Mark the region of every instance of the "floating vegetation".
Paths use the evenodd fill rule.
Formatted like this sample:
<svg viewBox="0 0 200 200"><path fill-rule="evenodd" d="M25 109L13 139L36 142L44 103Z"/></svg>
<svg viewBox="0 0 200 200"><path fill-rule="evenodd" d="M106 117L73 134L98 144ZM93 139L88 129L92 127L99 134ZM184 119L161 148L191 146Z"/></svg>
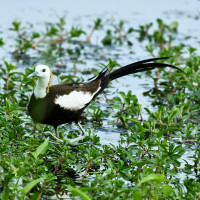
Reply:
<svg viewBox="0 0 200 200"><path fill-rule="evenodd" d="M195 48L175 41L179 34L177 21L167 24L161 19L136 27L129 26L125 21L121 20L108 25L103 18L94 19L89 30L84 30L76 25L66 29L67 19L62 16L57 23L45 23L43 31L39 31L34 28L34 24L30 25L23 24L19 21L13 21L8 32L14 32L12 38L4 38L5 34L0 37L0 49L10 53L10 58L5 59L0 69L0 163L0 198L4 200L9 199L28 199L63 198L70 194L72 198L78 196L85 200L96 199L200 199L200 150L199 146L200 136L199 128L200 76L199 70L200 58ZM29 99L36 82L28 77L34 70L35 63L42 62L51 66L56 80L61 83L82 81L95 75L108 63L118 68L120 55L116 49L122 47L128 49L123 57L129 56L136 52L133 47L137 43L144 47L149 57L170 57L169 64L179 67L186 73L171 69L158 69L140 74L139 77L144 76L155 84L147 88L143 94L151 99L154 110L141 106L141 99L137 99L132 91L125 92L115 87L115 81L87 109L82 118L82 122L85 126L88 136L79 144L73 146L66 142L62 143L57 142L49 133L55 133L52 127L40 124L34 124L27 112L27 107ZM98 131L120 133L119 142L115 145L111 143L102 145ZM61 138L67 133L69 138L76 138L81 132L72 125L58 127ZM88 66L91 60L96 62L97 66ZM101 36L96 43L96 35L99 31ZM29 67L23 68L21 62L26 63ZM134 76L131 82L126 84L134 85ZM12 40L12 46L7 45L8 41Z"/></svg>

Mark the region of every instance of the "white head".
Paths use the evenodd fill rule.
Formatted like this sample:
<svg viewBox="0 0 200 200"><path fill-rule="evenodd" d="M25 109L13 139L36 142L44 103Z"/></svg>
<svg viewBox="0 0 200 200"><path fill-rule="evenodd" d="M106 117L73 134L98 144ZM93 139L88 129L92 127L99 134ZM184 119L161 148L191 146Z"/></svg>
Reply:
<svg viewBox="0 0 200 200"><path fill-rule="evenodd" d="M51 72L50 68L46 65L37 65L35 69L35 72L33 72L33 75L40 77L38 78L49 79L50 78Z"/></svg>
<svg viewBox="0 0 200 200"><path fill-rule="evenodd" d="M49 88L51 85L53 75L50 69L47 65L37 65L35 69L35 72L34 72L28 76L37 76L38 78L35 90L34 89L34 94L36 98L44 98L49 91Z"/></svg>

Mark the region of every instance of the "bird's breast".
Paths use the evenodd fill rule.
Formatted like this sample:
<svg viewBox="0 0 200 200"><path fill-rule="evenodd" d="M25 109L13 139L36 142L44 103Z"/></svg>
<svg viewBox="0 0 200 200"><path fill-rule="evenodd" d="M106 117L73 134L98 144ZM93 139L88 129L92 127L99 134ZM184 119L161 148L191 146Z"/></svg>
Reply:
<svg viewBox="0 0 200 200"><path fill-rule="evenodd" d="M46 116L46 109L47 107L46 98L38 99L35 98L34 93L31 97L28 107L28 111L33 120L40 123L44 123Z"/></svg>

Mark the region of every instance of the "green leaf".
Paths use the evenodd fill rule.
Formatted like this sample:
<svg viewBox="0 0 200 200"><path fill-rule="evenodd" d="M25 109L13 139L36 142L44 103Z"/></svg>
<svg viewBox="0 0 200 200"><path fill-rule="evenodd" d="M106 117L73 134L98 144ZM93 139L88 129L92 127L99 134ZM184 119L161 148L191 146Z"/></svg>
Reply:
<svg viewBox="0 0 200 200"><path fill-rule="evenodd" d="M176 22L172 22L169 26L170 31L173 32L177 32L178 22L174 21Z"/></svg>
<svg viewBox="0 0 200 200"><path fill-rule="evenodd" d="M70 191L76 195L78 195L82 198L84 199L82 200L93 200L91 198L79 189L76 188L69 185L66 187L68 187Z"/></svg>
<svg viewBox="0 0 200 200"><path fill-rule="evenodd" d="M17 21L13 21L15 22L12 22L12 24L14 28L15 29L11 29L9 30L19 31L21 23L22 22Z"/></svg>
<svg viewBox="0 0 200 200"><path fill-rule="evenodd" d="M71 37L78 37L82 34L86 34L83 30L75 27L72 27L71 32L70 30Z"/></svg>
<svg viewBox="0 0 200 200"><path fill-rule="evenodd" d="M97 29L98 29L102 26L101 21L103 21L99 18L96 18L98 19L94 22L95 24L94 28Z"/></svg>
<svg viewBox="0 0 200 200"><path fill-rule="evenodd" d="M123 151L128 157L132 163L133 164L137 163L136 162L135 158L127 151L124 149L122 149Z"/></svg>
<svg viewBox="0 0 200 200"><path fill-rule="evenodd" d="M159 175L157 174L149 174L149 175L145 177L139 182L137 186L139 186L144 183L151 181L161 182L164 181L164 174Z"/></svg>
<svg viewBox="0 0 200 200"><path fill-rule="evenodd" d="M27 49L32 47L32 43L30 41L26 41L23 46L26 51Z"/></svg>
<svg viewBox="0 0 200 200"><path fill-rule="evenodd" d="M190 115L184 115L182 119L183 121L184 122L189 119Z"/></svg>
<svg viewBox="0 0 200 200"><path fill-rule="evenodd" d="M169 152L172 152L174 148L174 144L171 144L169 147Z"/></svg>
<svg viewBox="0 0 200 200"><path fill-rule="evenodd" d="M141 161L141 159L139 160L137 160L135 164L137 167L141 167L147 164L150 164L152 162L148 161Z"/></svg>
<svg viewBox="0 0 200 200"><path fill-rule="evenodd" d="M128 46L132 46L133 44L131 41L127 41Z"/></svg>
<svg viewBox="0 0 200 200"><path fill-rule="evenodd" d="M145 128L135 119L131 119L131 121L135 123L135 124L139 129L140 132L145 132Z"/></svg>
<svg viewBox="0 0 200 200"><path fill-rule="evenodd" d="M0 46L3 46L4 45L3 38L0 38Z"/></svg>
<svg viewBox="0 0 200 200"><path fill-rule="evenodd" d="M107 160L107 164L112 170L116 169L115 163L113 161L109 160Z"/></svg>
<svg viewBox="0 0 200 200"><path fill-rule="evenodd" d="M57 28L56 28L52 25L50 28L50 29L47 34L47 35L51 37L57 34L58 30Z"/></svg>
<svg viewBox="0 0 200 200"><path fill-rule="evenodd" d="M129 193L133 191L132 189L122 189L122 190L110 198L112 200L117 199L117 197L118 197L123 193Z"/></svg>
<svg viewBox="0 0 200 200"><path fill-rule="evenodd" d="M127 34L129 34L133 32L134 30L132 27L128 29Z"/></svg>
<svg viewBox="0 0 200 200"><path fill-rule="evenodd" d="M36 38L40 37L40 34L37 32L33 32L32 34L32 38Z"/></svg>
<svg viewBox="0 0 200 200"><path fill-rule="evenodd" d="M85 191L94 191L92 190L98 191L96 190L100 191L104 191L105 190L101 188L91 187L82 187L78 189L84 192Z"/></svg>
<svg viewBox="0 0 200 200"><path fill-rule="evenodd" d="M157 137L160 137L164 134L170 132L179 130L181 128L175 127L172 127L168 128L164 130L162 130L156 133Z"/></svg>
<svg viewBox="0 0 200 200"><path fill-rule="evenodd" d="M28 192L29 193L30 190L40 182L44 180L44 178L39 178L35 180L34 180L26 185L22 190L22 192L25 196Z"/></svg>
<svg viewBox="0 0 200 200"><path fill-rule="evenodd" d="M149 115L150 116L151 115L151 111L147 108L145 106L144 110L145 109Z"/></svg>
<svg viewBox="0 0 200 200"><path fill-rule="evenodd" d="M4 65L5 64L7 69L9 72L15 69L17 67L15 65L10 63L10 65L8 62L4 61Z"/></svg>
<svg viewBox="0 0 200 200"><path fill-rule="evenodd" d="M2 196L2 200L9 200L9 192L10 190L7 184L4 188L3 192L1 198Z"/></svg>
<svg viewBox="0 0 200 200"><path fill-rule="evenodd" d="M40 154L45 154L48 148L49 136L36 150L35 152L31 152L31 153L34 157L36 160L37 158Z"/></svg>
<svg viewBox="0 0 200 200"><path fill-rule="evenodd" d="M173 188L170 186L166 184L164 184L162 189L164 194L164 196L165 198L169 196L172 191L173 193Z"/></svg>
<svg viewBox="0 0 200 200"><path fill-rule="evenodd" d="M34 193L30 200L40 200L40 194L41 196L40 192L35 192L37 193Z"/></svg>

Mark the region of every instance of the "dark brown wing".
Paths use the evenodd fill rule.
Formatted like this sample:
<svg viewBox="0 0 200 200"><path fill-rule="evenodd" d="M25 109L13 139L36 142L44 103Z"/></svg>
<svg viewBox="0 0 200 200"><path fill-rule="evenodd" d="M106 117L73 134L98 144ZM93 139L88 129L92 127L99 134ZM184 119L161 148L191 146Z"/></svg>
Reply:
<svg viewBox="0 0 200 200"><path fill-rule="evenodd" d="M89 93L93 94L94 93L99 89L101 81L102 80L98 79L90 82L74 83L66 83L62 84L54 85L50 87L49 94L52 96L56 96L67 95L71 93L72 91L76 90L78 92Z"/></svg>

